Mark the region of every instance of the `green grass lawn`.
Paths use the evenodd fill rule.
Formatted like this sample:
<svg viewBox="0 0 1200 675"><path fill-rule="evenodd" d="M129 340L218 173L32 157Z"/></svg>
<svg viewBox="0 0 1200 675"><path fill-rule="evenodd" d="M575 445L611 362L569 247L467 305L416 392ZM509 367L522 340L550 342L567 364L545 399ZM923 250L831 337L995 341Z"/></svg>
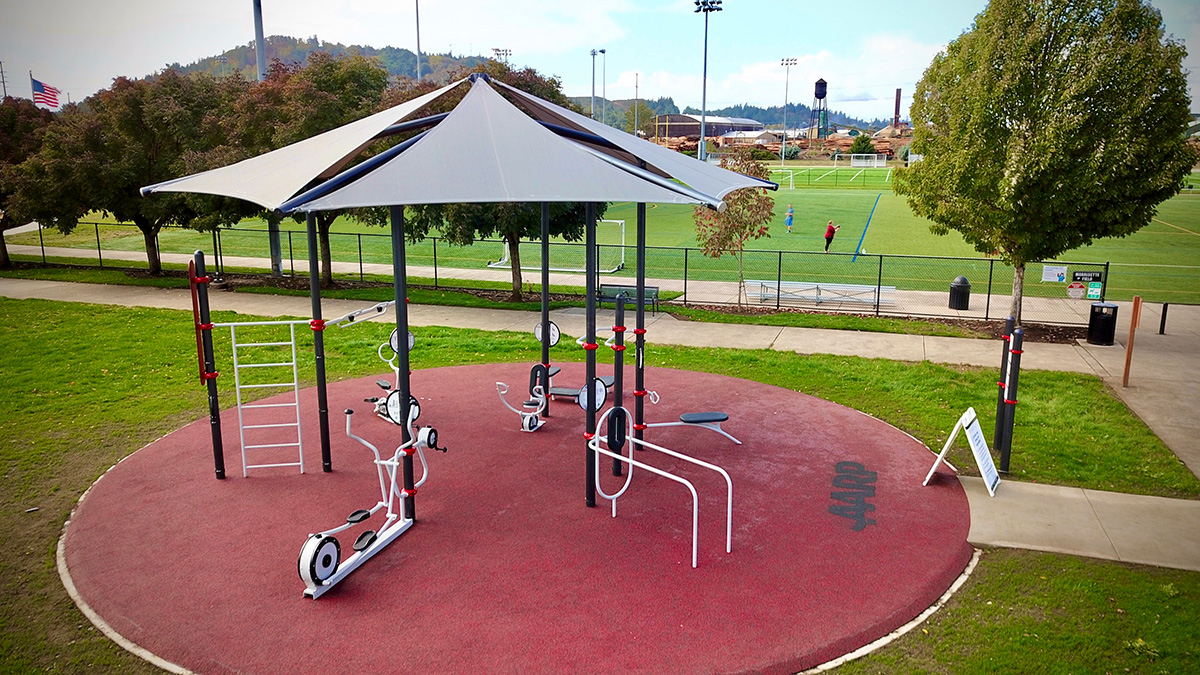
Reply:
<svg viewBox="0 0 1200 675"><path fill-rule="evenodd" d="M206 396L196 377L192 320L188 312L0 298L0 381L5 382L4 411L0 418L0 459L5 479L0 490L0 537L11 554L0 559L0 671L8 672L155 672L152 668L99 635L71 604L54 570L54 548L63 523L80 494L114 462L165 433L206 414ZM1003 551L985 554L977 573L946 611L929 624L856 667L894 672L921 670L975 672L994 662L1007 672L1036 670L1048 663L1086 672L1100 662L1110 667L1181 672L1194 657L1200 614L1200 574L1041 554ZM1171 496L1200 497L1200 482L1093 377L1032 371L1024 375L1011 478ZM652 347L647 356L649 365L731 374L805 391L874 414L938 448L959 412L970 404L983 412L993 408L995 385L991 370L830 356L804 356L766 351ZM413 367L536 360L538 344L525 334L420 327ZM392 327L371 323L326 335L330 379L357 377L381 371L374 349ZM301 376L311 385L311 333L301 332ZM565 339L551 356L556 361L581 359L581 351ZM950 457L960 467L970 466L969 450L959 446ZM218 379L226 405L232 401L230 378ZM232 313L215 313L214 321L250 320ZM227 336L217 334L218 352L227 360ZM1038 643L1022 650L1027 634L1037 634Z"/></svg>

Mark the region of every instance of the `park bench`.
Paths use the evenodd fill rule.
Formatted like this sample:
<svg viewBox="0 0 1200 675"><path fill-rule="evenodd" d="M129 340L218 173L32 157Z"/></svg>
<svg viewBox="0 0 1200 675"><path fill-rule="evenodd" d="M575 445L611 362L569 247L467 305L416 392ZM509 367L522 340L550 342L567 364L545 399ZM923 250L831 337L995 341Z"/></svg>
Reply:
<svg viewBox="0 0 1200 675"><path fill-rule="evenodd" d="M831 302L850 302L871 305L893 305L896 288L892 286L883 286L856 284L762 280L746 280L747 296L757 289L760 303L766 303L772 301L807 301L818 305Z"/></svg>
<svg viewBox="0 0 1200 675"><path fill-rule="evenodd" d="M606 284L601 284L598 289L597 304L602 305L607 302L615 304L618 296L624 292L628 305L636 306L637 290L636 285ZM651 307L653 312L657 312L659 307L659 288L655 286L644 286L644 301L647 307Z"/></svg>

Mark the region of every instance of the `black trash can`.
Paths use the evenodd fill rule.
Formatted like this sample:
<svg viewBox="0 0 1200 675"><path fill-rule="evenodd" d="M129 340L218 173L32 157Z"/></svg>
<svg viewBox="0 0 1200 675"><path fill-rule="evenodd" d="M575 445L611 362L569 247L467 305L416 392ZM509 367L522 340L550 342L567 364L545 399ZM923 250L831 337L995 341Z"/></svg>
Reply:
<svg viewBox="0 0 1200 675"><path fill-rule="evenodd" d="M971 285L965 276L959 276L950 284L949 299L949 308L959 310L968 310L969 306Z"/></svg>
<svg viewBox="0 0 1200 675"><path fill-rule="evenodd" d="M1088 344L1112 346L1114 342L1118 306L1112 303L1102 302L1092 303L1086 340Z"/></svg>

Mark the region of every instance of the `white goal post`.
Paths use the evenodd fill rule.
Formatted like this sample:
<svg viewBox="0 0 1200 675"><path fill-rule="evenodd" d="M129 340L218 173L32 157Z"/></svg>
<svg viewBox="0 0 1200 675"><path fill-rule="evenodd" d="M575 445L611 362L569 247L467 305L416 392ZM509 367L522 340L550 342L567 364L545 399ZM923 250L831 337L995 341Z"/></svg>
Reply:
<svg viewBox="0 0 1200 675"><path fill-rule="evenodd" d="M613 273L621 270L625 267L626 233L624 220L597 220L598 273ZM586 273L586 247L581 243L552 242L550 247L551 261L550 271ZM540 249L540 241L521 241L521 270L541 270ZM494 269L512 269L507 244L500 242L500 260L487 262L487 267Z"/></svg>
<svg viewBox="0 0 1200 675"><path fill-rule="evenodd" d="M853 168L886 168L887 154L850 154L850 166Z"/></svg>

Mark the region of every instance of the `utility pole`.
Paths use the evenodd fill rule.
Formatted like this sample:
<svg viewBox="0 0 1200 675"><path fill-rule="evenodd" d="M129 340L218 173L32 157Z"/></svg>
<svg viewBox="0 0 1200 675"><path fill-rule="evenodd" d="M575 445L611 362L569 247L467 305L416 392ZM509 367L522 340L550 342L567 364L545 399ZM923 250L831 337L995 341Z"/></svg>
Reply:
<svg viewBox="0 0 1200 675"><path fill-rule="evenodd" d="M639 86L639 74L635 72L635 95L634 110L635 116L633 133L635 137L637 137L639 128L638 124Z"/></svg>
<svg viewBox="0 0 1200 675"><path fill-rule="evenodd" d="M414 0L415 6L416 30L417 65L416 70L416 80L419 82L421 78L421 56L419 22L419 0Z"/></svg>
<svg viewBox="0 0 1200 675"><path fill-rule="evenodd" d="M3 65L0 61L0 84L3 88L3 97L7 98L6 80L4 76Z"/></svg>
<svg viewBox="0 0 1200 675"><path fill-rule="evenodd" d="M265 45L262 14L261 0L253 0L253 9L255 28L256 57L258 74L258 81L264 81L267 75Z"/></svg>
<svg viewBox="0 0 1200 675"><path fill-rule="evenodd" d="M786 114L788 95L788 87L790 72L790 66L797 64L797 58L785 58L781 60L781 65L785 65L785 98L783 112L783 138L781 146L781 166L783 166L786 154L787 138L787 133Z"/></svg>

